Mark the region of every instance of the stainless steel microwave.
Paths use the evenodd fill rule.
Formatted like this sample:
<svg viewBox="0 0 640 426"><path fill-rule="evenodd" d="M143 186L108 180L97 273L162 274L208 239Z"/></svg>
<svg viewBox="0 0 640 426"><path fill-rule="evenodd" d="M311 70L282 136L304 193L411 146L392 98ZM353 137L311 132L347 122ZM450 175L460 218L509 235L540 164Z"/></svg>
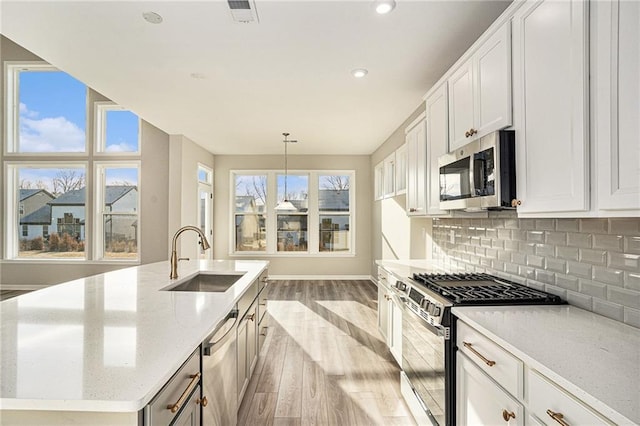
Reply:
<svg viewBox="0 0 640 426"><path fill-rule="evenodd" d="M503 130L491 133L439 158L440 208L445 210L460 209L471 210L512 208L512 202L516 197L515 156L515 132Z"/></svg>

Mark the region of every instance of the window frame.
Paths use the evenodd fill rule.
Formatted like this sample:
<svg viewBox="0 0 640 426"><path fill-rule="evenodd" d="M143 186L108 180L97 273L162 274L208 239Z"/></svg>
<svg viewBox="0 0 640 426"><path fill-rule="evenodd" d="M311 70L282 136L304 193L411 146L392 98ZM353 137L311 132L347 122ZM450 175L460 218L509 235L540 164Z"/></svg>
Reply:
<svg viewBox="0 0 640 426"><path fill-rule="evenodd" d="M119 105L112 101L94 101L94 155L97 157L123 157L140 156L142 148L141 139L141 120L138 115L138 120L137 151L106 151L107 113L110 111L122 111L133 112L129 109Z"/></svg>
<svg viewBox="0 0 640 426"><path fill-rule="evenodd" d="M3 144L3 153L6 158L13 157L32 157L36 158L45 155L49 157L72 157L83 158L90 155L89 146L88 127L85 122L85 136L84 151L80 152L23 152L19 151L19 137L20 99L19 80L18 76L21 71L42 71L65 72L48 63L43 61L4 61L4 79L5 127L5 140ZM88 91L89 87L85 85L87 92L85 99L85 107L87 110L89 100ZM88 115L85 115L85 119L88 120Z"/></svg>
<svg viewBox="0 0 640 426"><path fill-rule="evenodd" d="M232 169L229 173L229 217L230 229L228 243L228 256L233 257L325 257L332 258L356 256L356 212L356 170L296 169L287 171L289 175L309 175L307 224L308 246L308 251L277 251L277 214L275 207L278 203L277 194L277 176L285 174L283 169L258 170ZM235 183L237 175L267 175L267 190L265 218L267 239L266 251L235 251L235 244ZM319 238L320 226L319 219L321 215L333 214L333 212L320 212L318 207L319 187L319 176L340 175L349 176L349 212L343 212L350 218L349 241L349 251L319 251ZM289 214L287 211L281 214Z"/></svg>
<svg viewBox="0 0 640 426"><path fill-rule="evenodd" d="M126 263L139 263L141 256L141 242L140 238L142 225L140 208L141 204L141 187L140 183L141 179L141 160L114 160L110 161L104 160L99 161L95 161L93 174L95 182L93 188L94 201L93 218L93 242L92 247L93 259L99 261L119 262ZM135 259L105 258L104 235L104 217L106 213L103 208L105 203L104 196L104 190L106 186L106 182L105 169L115 169L116 168L137 168L137 181L136 185L138 193L135 213L137 217L138 225L136 228L136 233L137 255ZM131 215L131 213L115 213L115 215Z"/></svg>

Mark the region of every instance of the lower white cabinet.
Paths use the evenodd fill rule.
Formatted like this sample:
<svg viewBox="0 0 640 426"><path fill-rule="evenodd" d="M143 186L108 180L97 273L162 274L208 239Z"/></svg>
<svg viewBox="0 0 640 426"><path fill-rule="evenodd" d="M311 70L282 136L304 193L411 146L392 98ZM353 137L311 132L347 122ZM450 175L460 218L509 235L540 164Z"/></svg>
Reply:
<svg viewBox="0 0 640 426"><path fill-rule="evenodd" d="M507 393L474 363L459 351L457 355L456 400L456 415L457 423L461 425L524 425L524 406Z"/></svg>
<svg viewBox="0 0 640 426"><path fill-rule="evenodd" d="M517 425L546 425L550 426L565 425L608 425L615 424L531 366L525 363L497 343L459 319L457 325L458 335L456 341L458 347L456 355L456 419L458 425L498 425L502 424ZM464 342L473 344L464 346Z"/></svg>
<svg viewBox="0 0 640 426"><path fill-rule="evenodd" d="M237 365L238 381L238 407L241 402L256 364L258 355L257 348L257 330L258 308L257 298L240 321L238 327L237 347L238 361Z"/></svg>
<svg viewBox="0 0 640 426"><path fill-rule="evenodd" d="M397 363L401 366L402 360L402 303L394 294L390 287L395 280L392 276L383 269L379 267L378 278L378 328Z"/></svg>

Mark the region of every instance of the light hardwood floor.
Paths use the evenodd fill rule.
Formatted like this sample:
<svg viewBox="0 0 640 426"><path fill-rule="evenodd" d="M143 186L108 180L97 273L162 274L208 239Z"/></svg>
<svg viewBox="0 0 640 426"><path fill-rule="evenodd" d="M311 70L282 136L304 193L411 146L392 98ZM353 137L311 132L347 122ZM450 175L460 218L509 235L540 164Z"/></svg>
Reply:
<svg viewBox="0 0 640 426"><path fill-rule="evenodd" d="M267 289L269 324L268 335L254 373L239 410L239 425L416 425L400 394L399 383L399 369L377 329L377 290L370 281L292 281L271 281Z"/></svg>

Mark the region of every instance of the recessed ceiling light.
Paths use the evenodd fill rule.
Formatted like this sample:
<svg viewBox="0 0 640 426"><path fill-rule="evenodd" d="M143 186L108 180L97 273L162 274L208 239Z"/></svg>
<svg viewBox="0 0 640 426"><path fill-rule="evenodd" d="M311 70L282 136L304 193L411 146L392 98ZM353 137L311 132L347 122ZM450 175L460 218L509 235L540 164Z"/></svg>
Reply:
<svg viewBox="0 0 640 426"><path fill-rule="evenodd" d="M195 73L191 73L190 76L191 77L195 79L206 79L206 75L201 73L193 72Z"/></svg>
<svg viewBox="0 0 640 426"><path fill-rule="evenodd" d="M388 13L394 9L396 4L394 0L375 0L374 5L375 9L378 14L384 14Z"/></svg>
<svg viewBox="0 0 640 426"><path fill-rule="evenodd" d="M159 24L163 22L163 20L162 16L157 13L150 11L146 12L145 11L142 15L145 20L150 23L155 24Z"/></svg>
<svg viewBox="0 0 640 426"><path fill-rule="evenodd" d="M368 74L368 70L367 70L363 68L359 68L357 69L353 69L351 72L352 75L356 78L362 78Z"/></svg>

